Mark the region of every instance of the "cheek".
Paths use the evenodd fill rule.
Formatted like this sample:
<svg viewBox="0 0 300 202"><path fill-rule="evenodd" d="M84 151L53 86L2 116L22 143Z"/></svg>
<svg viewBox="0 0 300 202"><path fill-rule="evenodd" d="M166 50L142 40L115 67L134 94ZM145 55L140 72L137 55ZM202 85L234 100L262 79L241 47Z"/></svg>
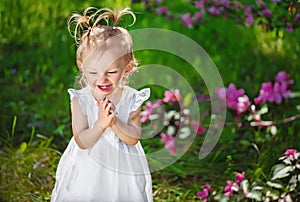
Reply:
<svg viewBox="0 0 300 202"><path fill-rule="evenodd" d="M87 76L86 78L88 83L91 84L95 83L97 81L97 77L95 76Z"/></svg>

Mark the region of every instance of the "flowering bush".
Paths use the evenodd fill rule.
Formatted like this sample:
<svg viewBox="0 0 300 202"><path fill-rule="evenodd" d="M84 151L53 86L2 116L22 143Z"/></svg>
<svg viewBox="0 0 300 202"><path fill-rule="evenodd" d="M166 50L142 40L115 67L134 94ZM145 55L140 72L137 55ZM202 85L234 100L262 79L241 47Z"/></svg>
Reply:
<svg viewBox="0 0 300 202"><path fill-rule="evenodd" d="M235 182L228 180L224 190L217 191L211 192L211 186L207 184L202 187L202 191L198 192L196 196L203 201L244 201L248 199L250 200L263 201L297 201L300 196L300 152L294 149L288 149L279 159L279 164L273 165L272 172L269 178L262 182L255 182L245 178L245 172L237 173L236 176Z"/></svg>
<svg viewBox="0 0 300 202"><path fill-rule="evenodd" d="M167 6L167 1L161 0L132 0L131 3L137 3L142 2L147 10L154 11L158 15L162 15L169 19L180 19L185 26L191 28L196 27L204 23L210 17L222 16L225 18L235 19L239 23L248 26L257 23L267 30L280 29L284 29L289 32L291 32L300 27L300 2L297 0L274 0L270 1L256 0L255 3L244 3L239 1L225 0L190 0L186 1L186 6L190 10L185 12L180 9L180 12L173 11Z"/></svg>
<svg viewBox="0 0 300 202"><path fill-rule="evenodd" d="M179 148L180 150L185 148L184 141L187 138L193 133L198 134L202 134L205 132L205 128L200 126L200 124L193 119L188 108L184 104L179 90L178 89L174 90L165 90L163 99L159 99L154 102L148 101L146 104L145 110L142 113L141 121L145 124L148 122L153 122L157 121L152 127L156 129L158 134L161 138L160 140L164 145L165 149L169 151L171 154L175 154ZM162 124L162 126L158 125Z"/></svg>
<svg viewBox="0 0 300 202"><path fill-rule="evenodd" d="M284 100L291 98L291 92L290 88L294 81L290 79L290 76L284 71L280 71L276 76L273 82L271 81L262 83L258 96L254 98L254 102L251 102L246 94L244 89L237 89L233 83L229 84L229 88L216 88L215 91L221 101L226 102L227 108L236 112L235 120L241 120L245 122L237 124L240 128L244 126L258 127L258 129L266 128L274 135L276 135L278 125L288 123L300 118L300 114L293 115L292 117L286 118L282 120L268 120L266 121L262 119L262 115L267 113L269 111L267 103L280 105ZM274 119L273 115L270 116ZM242 119L242 115L244 118Z"/></svg>
<svg viewBox="0 0 300 202"><path fill-rule="evenodd" d="M246 178L246 172L235 173L235 181L227 180L225 187L220 190L212 191L211 185L207 184L202 186L202 190L196 193L196 197L204 201L243 201L247 200L264 201L292 201L299 198L300 188L300 152L294 149L288 149L279 159L279 163L273 166L271 170L271 174L263 179L259 179L254 173L252 178ZM228 88L216 88L215 91L218 101L222 102L226 102L227 108L235 113L235 119L231 120L236 123L237 129L244 127L257 127L260 132L264 129L270 130L275 136L276 132L272 127L276 127L278 124L291 123L300 117L299 113L293 116L282 120L272 120L264 121L261 116L267 113L267 104L270 104L279 106L292 97L291 86L294 82L286 72L280 71L272 81L263 83L258 91L258 95L251 101L246 93L244 89L237 89L233 83L229 84ZM164 92L164 97L153 102L147 101L145 110L142 113L142 121L145 123L157 120L163 124L158 132L161 141L166 149L172 154L176 154L180 149L184 147L180 140L189 136L192 131L198 134L203 134L207 129L190 119L190 114L184 103L179 90L168 90ZM197 96L198 101L213 99L202 94ZM257 142L253 141L252 145L256 145ZM251 141L244 138L242 141ZM248 124L241 123L246 120ZM231 141L231 144L235 144L235 141ZM248 130L251 134L254 131ZM179 141L175 138L179 136ZM239 143L238 147L242 146ZM268 117L274 117L273 115ZM229 128L234 125L230 125Z"/></svg>
<svg viewBox="0 0 300 202"><path fill-rule="evenodd" d="M228 88L216 88L215 91L218 100L213 100L216 101L225 102L229 110L233 111L236 115L233 120L227 120L227 124L231 122L236 124L237 129L245 128L250 126L251 128L255 127L259 130L265 129L271 132L272 135L276 135L278 125L292 122L300 118L300 114L281 120L263 120L262 116L270 112L267 103L279 105L285 100L289 99L292 95L290 87L294 82L286 72L280 70L273 81L271 81L262 83L261 88L257 97L255 97L252 103L244 89L237 89L233 83L229 84ZM147 101L145 109L142 113L142 122L145 123L158 120L152 127L156 129L161 138L160 140L165 146L165 147L170 153L175 154L177 150L186 146L178 141L176 142L175 137L178 137L177 140L183 140L190 136L192 132L198 134L202 134L207 130L192 119L190 112L183 103L180 92L177 88L176 90L166 90L164 93L164 97L153 102ZM209 99L215 99L201 94L196 96L199 102ZM256 144L264 141L260 136L251 144ZM249 136L249 139L243 139L242 142L252 142L253 140ZM275 117L272 114L268 117Z"/></svg>

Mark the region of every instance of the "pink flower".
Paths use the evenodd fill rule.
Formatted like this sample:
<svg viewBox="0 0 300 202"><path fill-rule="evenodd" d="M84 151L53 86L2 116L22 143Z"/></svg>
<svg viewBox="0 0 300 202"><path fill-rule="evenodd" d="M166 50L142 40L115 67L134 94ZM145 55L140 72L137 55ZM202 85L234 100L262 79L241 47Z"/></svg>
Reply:
<svg viewBox="0 0 300 202"><path fill-rule="evenodd" d="M275 101L279 105L282 101L284 99L290 98L291 94L290 87L290 85L294 83L294 81L290 79L289 75L286 72L282 71L276 75L275 82L273 86L271 82L262 83L262 85L258 97L254 98L255 103L258 104L262 104L266 102L270 102L271 103Z"/></svg>
<svg viewBox="0 0 300 202"><path fill-rule="evenodd" d="M273 89L273 98L276 103L279 104L282 102L282 98L280 92L281 94L281 89L280 84L279 82L275 82Z"/></svg>
<svg viewBox="0 0 300 202"><path fill-rule="evenodd" d="M166 103L171 102L179 102L181 101L181 97L180 92L177 88L176 90L166 90L164 93L163 103L164 102Z"/></svg>
<svg viewBox="0 0 300 202"><path fill-rule="evenodd" d="M236 176L236 182L234 182L238 185L240 185L240 184L245 178L245 172L241 172L243 173L237 173Z"/></svg>
<svg viewBox="0 0 300 202"><path fill-rule="evenodd" d="M289 75L284 71L281 71L277 73L276 78L275 78L277 82L282 82L288 79L289 79Z"/></svg>
<svg viewBox="0 0 300 202"><path fill-rule="evenodd" d="M147 103L146 101L146 108L142 113L141 122L143 123L149 120L150 116L152 113L153 109L161 105L161 101L159 100L155 102L148 101Z"/></svg>
<svg viewBox="0 0 300 202"><path fill-rule="evenodd" d="M300 13L297 13L295 16L295 21L298 22L300 21Z"/></svg>
<svg viewBox="0 0 300 202"><path fill-rule="evenodd" d="M292 81L294 80L289 80L290 76L284 71L281 71L277 73L276 78L275 78L277 82L282 82L287 81L292 82L292 83L289 84L292 84L294 82Z"/></svg>
<svg viewBox="0 0 300 202"><path fill-rule="evenodd" d="M251 9L249 6L245 6L244 8L244 12L246 17L246 26L250 26L254 21L254 18L252 14Z"/></svg>
<svg viewBox="0 0 300 202"><path fill-rule="evenodd" d="M227 8L229 7L230 1L228 0L219 0L214 4L218 6L223 6Z"/></svg>
<svg viewBox="0 0 300 202"><path fill-rule="evenodd" d="M264 9L262 12L263 16L268 17L271 15L271 10L269 9Z"/></svg>
<svg viewBox="0 0 300 202"><path fill-rule="evenodd" d="M200 126L200 124L196 123L193 125L194 131L195 129L196 134L200 134L199 135L204 133L206 130L206 128Z"/></svg>
<svg viewBox="0 0 300 202"><path fill-rule="evenodd" d="M207 202L208 201L208 197L211 190L211 186L207 184L205 185L203 185L202 188L203 190L201 192L197 192L197 194L196 194L198 198L202 199L203 202Z"/></svg>
<svg viewBox="0 0 300 202"><path fill-rule="evenodd" d="M228 197L231 195L231 192L233 184L232 182L228 180L227 183L227 185L224 189L225 193L223 194Z"/></svg>
<svg viewBox="0 0 300 202"><path fill-rule="evenodd" d="M167 149L170 153L175 154L176 152L175 142L174 137L165 133L162 133L161 136L161 142L165 144L165 149Z"/></svg>
<svg viewBox="0 0 300 202"><path fill-rule="evenodd" d="M252 14L248 15L247 14L246 21L246 26L248 27L254 22L254 18Z"/></svg>
<svg viewBox="0 0 300 202"><path fill-rule="evenodd" d="M255 104L260 105L258 104L262 104L266 102L272 102L274 101L273 90L272 83L270 82L266 82L262 83L262 84L261 88L259 92L260 93L258 97L254 99Z"/></svg>
<svg viewBox="0 0 300 202"><path fill-rule="evenodd" d="M237 114L240 114L248 110L251 104L247 95L242 95L244 96L238 97L238 102L236 108Z"/></svg>
<svg viewBox="0 0 300 202"><path fill-rule="evenodd" d="M193 25L193 19L191 18L191 14L189 13L187 13L183 15L182 14L181 19L186 27L192 27Z"/></svg>
<svg viewBox="0 0 300 202"><path fill-rule="evenodd" d="M293 24L292 23L288 23L290 24L285 28L287 32L293 32L294 31Z"/></svg>
<svg viewBox="0 0 300 202"><path fill-rule="evenodd" d="M201 13L200 12L196 12L193 17L193 21L195 21L201 18Z"/></svg>
<svg viewBox="0 0 300 202"><path fill-rule="evenodd" d="M204 14L205 12L205 0L196 0L198 1L194 1L195 7L200 8L201 13Z"/></svg>
<svg viewBox="0 0 300 202"><path fill-rule="evenodd" d="M215 91L219 97L222 101L226 101L227 107L236 111L238 115L239 115L244 112L249 108L251 104L247 95L244 95L245 92L244 89L237 89L233 83L230 83L228 88L216 88Z"/></svg>
<svg viewBox="0 0 300 202"><path fill-rule="evenodd" d="M265 3L261 0L257 0L257 3L260 7L265 8L266 7L266 3Z"/></svg>
<svg viewBox="0 0 300 202"><path fill-rule="evenodd" d="M272 0L272 2L276 4L280 2L282 0Z"/></svg>
<svg viewBox="0 0 300 202"><path fill-rule="evenodd" d="M228 108L232 109L236 109L237 101L237 99L243 95L244 93L244 89L236 89L235 85L232 83L230 83L228 88L226 89L227 101Z"/></svg>
<svg viewBox="0 0 300 202"><path fill-rule="evenodd" d="M168 9L167 6L160 6L162 7L158 7L156 10L156 12L159 16L160 15L167 13Z"/></svg>
<svg viewBox="0 0 300 202"><path fill-rule="evenodd" d="M294 161L296 159L295 154L298 152L294 149L290 149L286 150L286 152L284 154L284 156L288 156L289 157Z"/></svg>
<svg viewBox="0 0 300 202"><path fill-rule="evenodd" d="M215 91L216 94L218 95L219 99L225 102L226 100L226 88L216 88Z"/></svg>
<svg viewBox="0 0 300 202"><path fill-rule="evenodd" d="M211 14L216 15L220 15L221 12L220 12L219 8L215 7L217 6L213 6L208 9L208 10Z"/></svg>

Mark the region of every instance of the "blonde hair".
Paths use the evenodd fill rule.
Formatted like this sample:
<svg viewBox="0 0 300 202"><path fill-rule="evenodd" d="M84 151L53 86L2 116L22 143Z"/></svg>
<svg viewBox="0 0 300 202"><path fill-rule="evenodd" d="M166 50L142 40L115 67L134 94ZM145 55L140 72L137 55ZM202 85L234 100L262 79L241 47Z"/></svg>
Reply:
<svg viewBox="0 0 300 202"><path fill-rule="evenodd" d="M87 61L89 57L92 57L102 55L104 51L108 50L110 48L114 45L118 46L119 53L120 58L122 58L126 65L131 65L134 69L137 65L136 59L134 57L133 52L133 48L132 39L128 31L123 28L118 26L119 21L124 15L129 14L133 17L133 21L130 26L134 24L136 19L135 15L128 7L122 10L118 11L112 11L111 9L107 8L98 9L94 7L90 7L85 9L82 15L76 13L71 16L68 21L68 28L69 32L74 39L77 45L78 45L76 53L76 61L77 65L81 71L81 74L79 80L80 85L83 87L87 85L84 75L82 72L82 68Z"/></svg>

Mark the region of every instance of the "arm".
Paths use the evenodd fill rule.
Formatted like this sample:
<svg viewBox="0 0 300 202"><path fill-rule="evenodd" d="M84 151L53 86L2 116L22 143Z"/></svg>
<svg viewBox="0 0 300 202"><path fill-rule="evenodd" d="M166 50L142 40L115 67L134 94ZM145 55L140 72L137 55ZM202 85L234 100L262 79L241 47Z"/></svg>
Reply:
<svg viewBox="0 0 300 202"><path fill-rule="evenodd" d="M127 124L123 122L116 117L112 122L111 127L112 129L121 140L125 143L131 146L133 146L138 143L139 140L141 136L141 126L140 115L141 107L138 108L138 109L130 113L129 118L129 120Z"/></svg>
<svg viewBox="0 0 300 202"><path fill-rule="evenodd" d="M111 105L104 101L100 103L99 104L99 114L98 119L93 125L91 128L89 128L87 119L86 115L82 112L79 102L78 98L74 97L71 102L72 124L72 128L75 141L77 144L81 149L85 149L89 148L94 145L96 141L97 141L108 126L112 118L112 116L108 114L110 113L109 112Z"/></svg>

